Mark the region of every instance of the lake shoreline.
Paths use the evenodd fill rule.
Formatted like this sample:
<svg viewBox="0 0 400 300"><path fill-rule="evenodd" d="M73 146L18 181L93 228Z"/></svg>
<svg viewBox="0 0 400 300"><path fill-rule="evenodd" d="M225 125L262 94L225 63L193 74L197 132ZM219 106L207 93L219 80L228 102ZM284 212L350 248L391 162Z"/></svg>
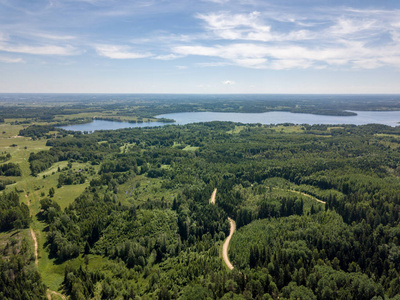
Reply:
<svg viewBox="0 0 400 300"><path fill-rule="evenodd" d="M149 122L135 123L116 121L94 119L91 123L62 126L57 127L67 130L86 132L93 132L97 130L113 130L125 128L156 127L168 125L172 124L177 125L184 125L192 123L197 123L217 121L222 121L249 124L257 124L270 125L285 124L304 125L302 124L314 125L318 124L325 125L341 125L348 124L355 125L378 124L394 127L399 126L400 116L400 111L350 111L356 115L344 116L340 116L320 115L279 111L270 111L272 112L256 113L200 112L192 112L161 114L154 117L162 120L175 120L175 122Z"/></svg>

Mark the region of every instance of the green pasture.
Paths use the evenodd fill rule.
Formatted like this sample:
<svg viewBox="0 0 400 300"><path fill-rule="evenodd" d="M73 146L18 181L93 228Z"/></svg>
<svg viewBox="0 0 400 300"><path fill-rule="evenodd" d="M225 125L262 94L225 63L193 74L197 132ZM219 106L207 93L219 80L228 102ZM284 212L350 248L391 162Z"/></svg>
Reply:
<svg viewBox="0 0 400 300"><path fill-rule="evenodd" d="M164 199L165 203L171 205L174 198L178 192L178 190L170 189L166 189L162 187L163 179L157 178L149 178L145 176L141 175L137 175L129 180L123 184L119 186L117 195L119 200L123 204L136 204L134 205L142 204L149 200L159 200Z"/></svg>

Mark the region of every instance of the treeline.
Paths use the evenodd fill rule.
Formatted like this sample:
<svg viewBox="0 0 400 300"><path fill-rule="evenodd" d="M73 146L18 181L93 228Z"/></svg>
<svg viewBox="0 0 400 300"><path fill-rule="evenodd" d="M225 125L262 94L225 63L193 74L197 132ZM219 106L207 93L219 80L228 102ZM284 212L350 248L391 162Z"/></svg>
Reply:
<svg viewBox="0 0 400 300"><path fill-rule="evenodd" d="M1 165L0 166L0 176L21 176L21 170L18 164L10 163L6 163Z"/></svg>
<svg viewBox="0 0 400 300"><path fill-rule="evenodd" d="M257 219L261 219L275 217L273 218L285 217L293 215L303 215L303 209L304 203L302 199L297 197L284 197L277 199L273 199L280 204L277 205L265 200L260 202L256 212L253 211L245 207L240 209L236 211L235 217L237 228L239 228L248 224ZM313 210L312 213L316 213Z"/></svg>
<svg viewBox="0 0 400 300"><path fill-rule="evenodd" d="M61 262L78 256L84 249L86 240L91 247L100 237L101 232L109 221L108 212L115 207L118 207L110 197L100 197L96 194L93 196L83 195L76 199L74 203L69 206L64 212L60 210L59 205L51 200L47 200L41 203L43 211L43 216L49 224L49 230L47 236L47 244L51 256L56 258Z"/></svg>
<svg viewBox="0 0 400 300"><path fill-rule="evenodd" d="M52 138L56 136L64 136L64 138L67 134L67 131L63 130L64 129L57 128L51 125L31 125L26 128L20 130L19 133L20 136L30 137L34 140L42 138ZM55 133L57 132L58 134Z"/></svg>
<svg viewBox="0 0 400 300"><path fill-rule="evenodd" d="M30 218L29 209L27 205L23 203L20 203L18 194L15 192L5 193L3 192L0 196L0 231L5 231L13 229L19 229L28 227L31 220Z"/></svg>
<svg viewBox="0 0 400 300"><path fill-rule="evenodd" d="M4 179L0 179L0 191L5 189L5 188L7 185L15 183L15 181L11 180Z"/></svg>
<svg viewBox="0 0 400 300"><path fill-rule="evenodd" d="M58 183L57 187L59 188L63 186L64 185L83 184L84 183L86 178L83 174L82 171L78 172L74 172L70 171L66 174L61 173L58 179Z"/></svg>
<svg viewBox="0 0 400 300"><path fill-rule="evenodd" d="M46 288L37 269L34 265L34 260L32 251L28 241L26 238L12 238L5 246L3 250L3 257L0 261L0 299L16 299L27 300L46 299Z"/></svg>
<svg viewBox="0 0 400 300"><path fill-rule="evenodd" d="M270 274L273 285L284 294L294 292L302 294L301 299L330 299L345 298L350 296L365 299L370 299L375 296L382 296L385 290L390 297L397 295L400 291L397 286L399 275L397 271L398 266L389 257L389 249L385 250L374 248L373 244L383 244L374 237L374 233L363 224L355 225L351 227L345 225L337 214L331 212L327 213L323 212L310 217L305 216L286 219L273 219L257 221L242 228L232 240L232 255L234 264L243 269L247 266L256 270L263 269L265 273ZM362 242L366 238L371 241ZM388 239L385 243L392 244Z"/></svg>
<svg viewBox="0 0 400 300"><path fill-rule="evenodd" d="M2 152L0 155L0 162L4 162L9 160L11 159L11 155L10 153Z"/></svg>
<svg viewBox="0 0 400 300"><path fill-rule="evenodd" d="M95 140L78 135L76 138L67 137L63 139L55 139L47 141L47 146L54 146L48 151L42 151L35 153L31 153L29 158L31 173L35 176L39 173L49 168L53 163L61 161L71 161L84 162L91 161L92 165L100 164L105 154L110 152L110 146L106 143L99 143Z"/></svg>

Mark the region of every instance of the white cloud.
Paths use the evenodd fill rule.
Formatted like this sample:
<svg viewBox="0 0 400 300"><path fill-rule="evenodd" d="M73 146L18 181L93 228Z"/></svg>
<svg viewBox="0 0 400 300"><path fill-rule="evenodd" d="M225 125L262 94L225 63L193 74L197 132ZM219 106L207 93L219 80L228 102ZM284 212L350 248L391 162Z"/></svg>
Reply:
<svg viewBox="0 0 400 300"><path fill-rule="evenodd" d="M374 69L380 67L384 65L380 60L374 59L361 59L359 60L355 60L352 62L354 67L354 68L369 69Z"/></svg>
<svg viewBox="0 0 400 300"><path fill-rule="evenodd" d="M197 18L204 21L203 26L207 39L198 39L196 45L193 41L185 45L177 45L171 48L174 54L185 56L193 55L219 59L215 62L203 62L196 64L203 67L214 66L235 65L250 68L260 68L277 70L313 68L317 69L334 68L356 68L373 69L388 65L398 67L400 58L400 33L399 26L400 11L382 11L366 10L360 11L343 9L339 11L317 14L311 11L309 16L305 15L288 14L276 17L273 13L265 12L261 13L256 11L248 14L234 14L227 12L217 12L205 14L197 14Z"/></svg>
<svg viewBox="0 0 400 300"><path fill-rule="evenodd" d="M116 45L96 45L95 48L97 53L101 56L107 57L113 59L134 59L151 57L152 55L153 54L147 52L143 53L133 52L129 47Z"/></svg>
<svg viewBox="0 0 400 300"><path fill-rule="evenodd" d="M397 30L394 30L390 31L390 33L391 39L395 42L400 43L400 30L396 31Z"/></svg>
<svg viewBox="0 0 400 300"><path fill-rule="evenodd" d="M8 40L8 36L2 32L0 32L0 42Z"/></svg>
<svg viewBox="0 0 400 300"><path fill-rule="evenodd" d="M10 57L0 56L0 62L9 63L24 63L24 60L21 58L14 58Z"/></svg>
<svg viewBox="0 0 400 300"><path fill-rule="evenodd" d="M379 25L377 21L378 20L370 19L360 19L362 20L340 17L333 26L329 28L329 31L333 34L342 37L352 34L361 34L359 33L363 31L374 30L379 30Z"/></svg>
<svg viewBox="0 0 400 300"><path fill-rule="evenodd" d="M207 2L211 2L215 3L222 4L229 2L229 0L202 0L200 1Z"/></svg>
<svg viewBox="0 0 400 300"><path fill-rule="evenodd" d="M75 55L79 53L76 48L69 45L65 46L49 45L40 46L20 45L13 45L2 43L0 43L0 51L10 52L15 53L20 53L38 55L53 55L66 56Z"/></svg>
<svg viewBox="0 0 400 300"><path fill-rule="evenodd" d="M167 54L169 55L159 55L154 57L154 59L163 60L172 60L182 57L181 55L171 54Z"/></svg>
<svg viewBox="0 0 400 300"><path fill-rule="evenodd" d="M218 45L206 47L204 46L184 46L176 47L172 50L181 55L193 55L211 57L217 57L228 61L232 64L244 67L253 68L284 69L290 69L297 68L301 69L314 67L320 69L324 64L330 66L341 66L348 65L359 68L376 68L388 63L387 57L398 58L400 58L400 54L397 46L380 49L368 49L363 42L343 42L342 45L321 48L317 47L309 47L294 45L281 46L277 45L256 44L250 43L240 44ZM221 66L221 61L216 64ZM203 63L202 66L208 66ZM208 65L212 66L213 62Z"/></svg>
<svg viewBox="0 0 400 300"><path fill-rule="evenodd" d="M310 31L305 29L290 31L284 33L280 32L273 32L271 26L265 23L262 19L262 13L255 11L248 14L232 14L224 12L220 13L200 14L196 16L205 22L205 29L211 31L217 38L229 40L246 40L266 42L275 41L300 40L308 39L313 37L313 35ZM292 23L292 19L286 21Z"/></svg>
<svg viewBox="0 0 400 300"><path fill-rule="evenodd" d="M206 22L206 29L211 31L219 38L231 40L244 39L256 39L267 40L271 39L270 32L270 26L263 25L258 21L259 12L254 12L249 14L238 14L220 13L200 14L196 17Z"/></svg>
<svg viewBox="0 0 400 300"><path fill-rule="evenodd" d="M229 86L237 84L235 82L230 80L225 80L227 81L223 81L222 84L225 85L229 85Z"/></svg>
<svg viewBox="0 0 400 300"><path fill-rule="evenodd" d="M181 70L187 69L187 66L180 65L175 67L178 69Z"/></svg>
<svg viewBox="0 0 400 300"><path fill-rule="evenodd" d="M198 63L195 65L202 67L221 67L225 66L232 65L232 63L224 62L206 62L204 63Z"/></svg>
<svg viewBox="0 0 400 300"><path fill-rule="evenodd" d="M38 37L51 40L72 40L76 39L76 37L71 35L59 35L55 34L43 33L38 32L36 33L32 33L32 35Z"/></svg>

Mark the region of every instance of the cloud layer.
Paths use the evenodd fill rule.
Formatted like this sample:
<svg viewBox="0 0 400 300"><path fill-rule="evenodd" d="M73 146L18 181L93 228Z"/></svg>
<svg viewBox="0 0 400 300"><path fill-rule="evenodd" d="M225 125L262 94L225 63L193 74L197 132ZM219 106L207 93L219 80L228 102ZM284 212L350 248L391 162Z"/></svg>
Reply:
<svg viewBox="0 0 400 300"><path fill-rule="evenodd" d="M288 19L277 22L270 16L257 11L246 14L235 14L226 12L203 14L196 15L203 23L204 30L208 35L208 41L200 41L194 44L174 47L173 52L184 56L193 55L218 58L228 63L244 67L269 69L316 68L361 68L370 69L385 66L391 66L400 67L400 28L398 20L400 16L400 11L385 11L345 9L339 12L319 15L314 13L309 16L293 16Z"/></svg>
<svg viewBox="0 0 400 300"><path fill-rule="evenodd" d="M54 86L66 82L85 90L90 84L83 85L77 78L82 74L83 80L93 80L97 76L105 82L115 79L115 91L124 86L130 92L134 82L140 92L146 88L151 93L157 81L160 86L159 92L180 90L208 92L254 91L257 87L259 92L275 90L286 93L287 78L292 78L293 89L304 91L304 82L308 81L308 90L316 91L315 82L323 78L327 79L319 85L322 89L336 92L331 83L334 79L338 86L348 85L343 91L400 91L398 87L400 62L400 2L392 1L339 0L335 1L288 0L274 1L252 0L142 0L136 1L114 0L0 0L0 75L4 76L0 89L11 90L10 86L24 86L30 81L29 74L35 74L35 78L54 81ZM94 81L91 86L108 86ZM37 75L40 70L42 77Z"/></svg>
<svg viewBox="0 0 400 300"><path fill-rule="evenodd" d="M345 7L315 8L311 7L307 11L281 6L262 5L263 2L253 2L247 9L256 9L246 13L235 13L235 9L239 7L243 10L245 6L238 6L241 1L213 0L204 0L203 3L211 3L205 9L199 5L200 12L196 12L196 6L192 7L188 22L193 29L189 32L168 29L161 28L164 24L160 23L156 29L146 29L137 36L137 30L126 30L132 34L126 38L122 38L127 32L100 33L89 30L81 37L75 30L67 30L59 26L59 30L47 30L39 27L35 20L56 10L62 18L66 18L68 10L74 11L70 17L75 20L84 11L88 12L87 17L81 23L89 28L100 22L115 22L116 18L124 15L135 18L140 11L144 15L165 8L177 13L179 1L174 6L169 1L165 1L158 7L154 1L139 1L131 4L115 2L112 6L109 1L95 0L78 0L60 1L52 0L50 4L40 9L37 3L20 10L32 19L32 29L22 23L7 23L0 35L0 52L36 55L65 56L81 55L93 49L98 56L110 59L134 59L151 58L161 60L175 60L190 56L203 57L198 66L219 66L234 65L248 68L280 70L285 69L361 68L372 69L384 66L400 67L400 10L366 9ZM2 0L10 7L17 9L9 0ZM170 27L172 23L168 23L166 28Z"/></svg>

